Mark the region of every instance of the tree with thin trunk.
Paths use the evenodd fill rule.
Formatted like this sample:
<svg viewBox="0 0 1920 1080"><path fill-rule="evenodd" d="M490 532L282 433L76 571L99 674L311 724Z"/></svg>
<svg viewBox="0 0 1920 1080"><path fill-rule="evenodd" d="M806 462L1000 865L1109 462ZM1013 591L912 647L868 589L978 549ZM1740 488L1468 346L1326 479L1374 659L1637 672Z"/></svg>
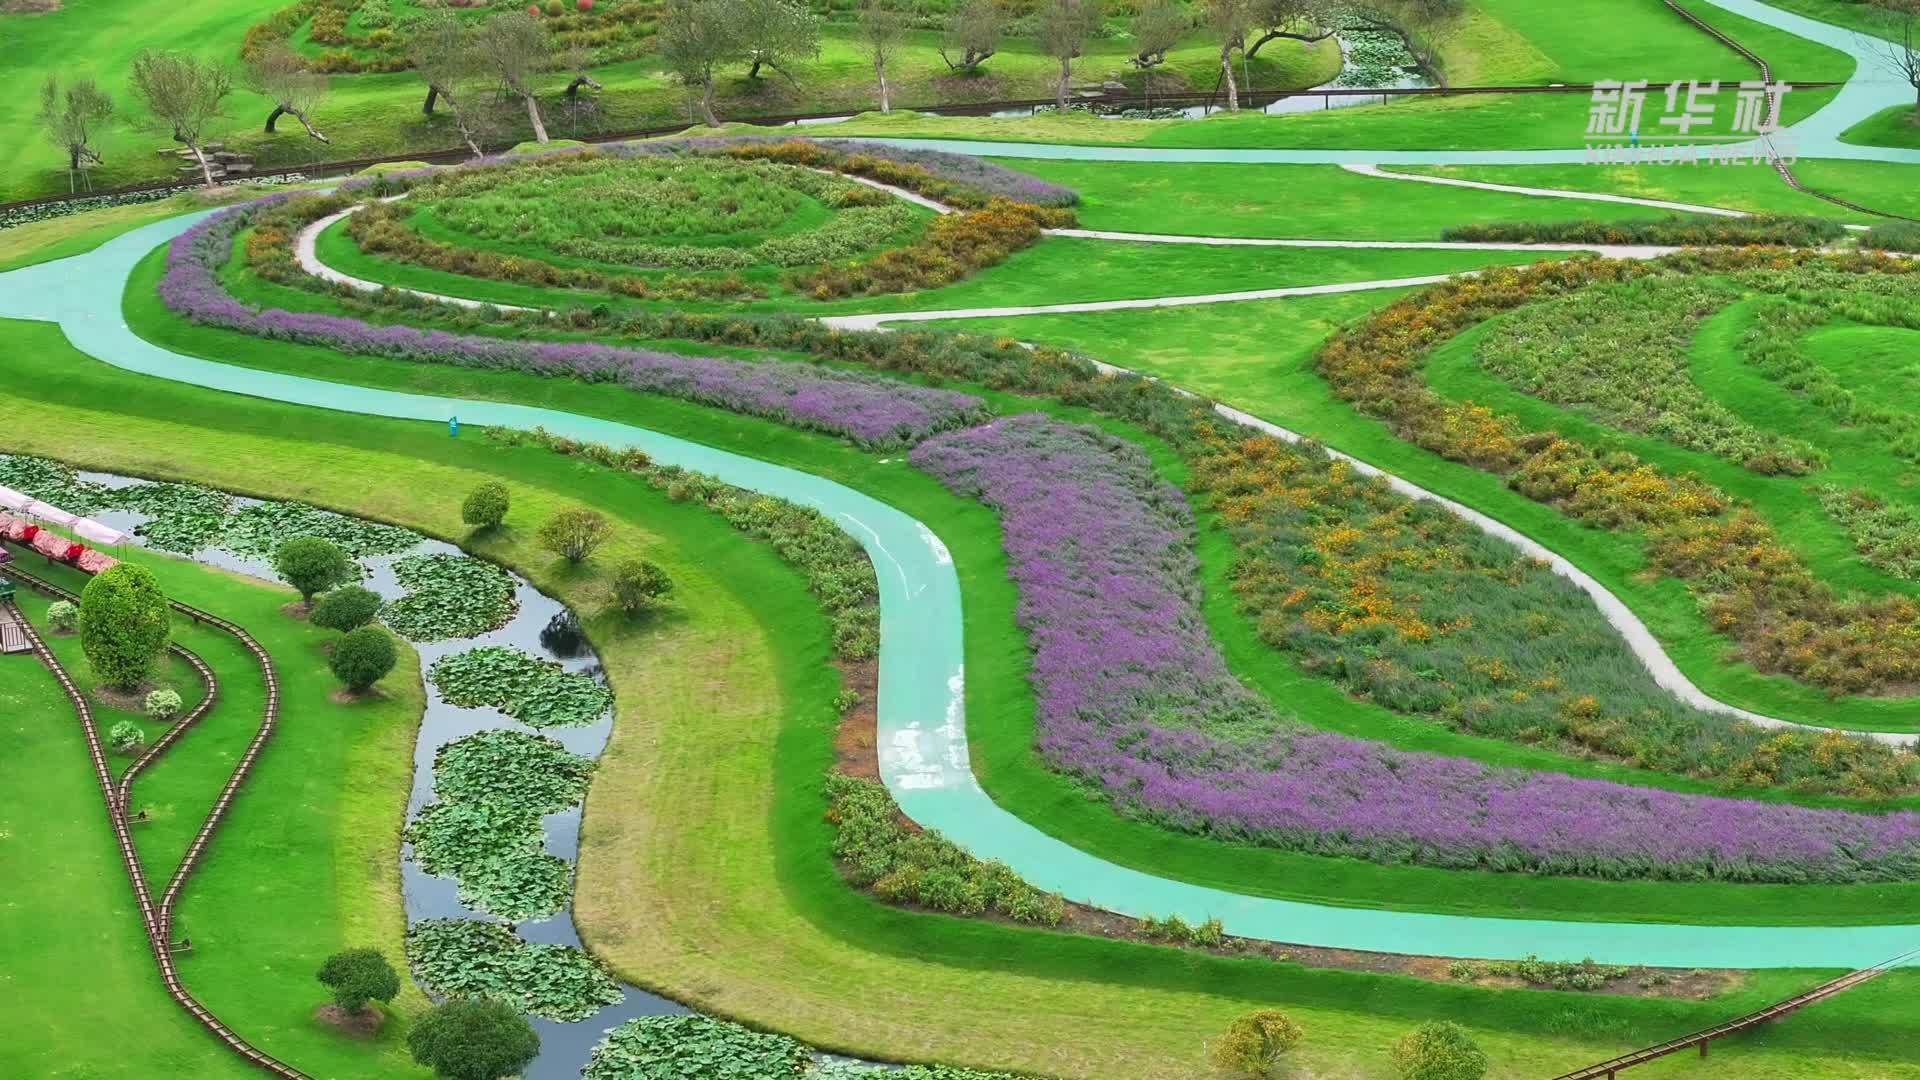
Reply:
<svg viewBox="0 0 1920 1080"><path fill-rule="evenodd" d="M908 25L908 18L906 14L881 0L867 0L861 11L857 26L858 38L872 65L878 87L880 112L890 113L890 88L887 72L903 41Z"/></svg>
<svg viewBox="0 0 1920 1080"><path fill-rule="evenodd" d="M707 126L719 126L714 106L715 77L718 67L740 54L740 39L727 0L668 0L659 31L659 45L662 56L688 86L698 87L701 113Z"/></svg>
<svg viewBox="0 0 1920 1080"><path fill-rule="evenodd" d="M1165 63L1167 53L1191 25L1191 18L1186 9L1170 0L1148 0L1135 15L1131 25L1132 47L1129 63L1141 71L1149 108L1151 104L1153 69Z"/></svg>
<svg viewBox="0 0 1920 1080"><path fill-rule="evenodd" d="M445 103L460 137L476 157L482 154L480 146L489 113L474 100L482 75L467 23L451 13L444 12L431 16L415 28L410 49L412 68L428 87L422 112L432 117L437 101Z"/></svg>
<svg viewBox="0 0 1920 1080"><path fill-rule="evenodd" d="M788 68L793 61L818 57L819 18L800 0L724 0L729 6L738 9L732 18L738 30L742 58L750 64L748 79L757 79L762 66L771 68L798 85Z"/></svg>
<svg viewBox="0 0 1920 1080"><path fill-rule="evenodd" d="M1006 29L1006 18L995 0L963 0L951 13L938 52L950 70L972 74L978 71L982 63L996 53L998 44ZM948 54L950 50L961 57L958 63Z"/></svg>
<svg viewBox="0 0 1920 1080"><path fill-rule="evenodd" d="M199 60L184 53L146 49L134 56L129 76L136 94L154 117L171 130L173 140L186 146L198 161L207 186L215 184L203 146L208 126L224 115L221 106L233 87L231 72L216 62Z"/></svg>
<svg viewBox="0 0 1920 1080"><path fill-rule="evenodd" d="M550 141L542 118L533 84L534 78L551 67L554 59L552 42L543 21L526 12L517 10L496 15L483 22L473 34L473 43L486 71L497 83L503 95L523 101L537 143L544 144Z"/></svg>
<svg viewBox="0 0 1920 1080"><path fill-rule="evenodd" d="M1333 23L1336 12L1321 0L1256 0L1252 6L1254 39L1245 46L1245 57L1250 60L1267 44L1276 40L1292 40L1309 46L1333 37L1337 31Z"/></svg>
<svg viewBox="0 0 1920 1080"><path fill-rule="evenodd" d="M1432 74L1437 82L1445 84L1445 72L1439 62L1439 48L1458 25L1459 17L1465 10L1464 0L1356 0L1340 9L1344 29L1358 29L1392 34L1397 37L1422 68Z"/></svg>
<svg viewBox="0 0 1920 1080"><path fill-rule="evenodd" d="M557 56L563 68L571 73L572 77L563 93L569 99L577 98L582 87L600 91L604 88L588 71L593 59L592 47L579 35L569 37Z"/></svg>
<svg viewBox="0 0 1920 1080"><path fill-rule="evenodd" d="M308 70L304 58L283 42L276 42L254 53L247 65L249 87L275 103L265 123L265 132L272 135L281 116L288 115L299 121L308 135L322 143L329 143L328 138L313 125L311 113L330 88L327 75Z"/></svg>
<svg viewBox="0 0 1920 1080"><path fill-rule="evenodd" d="M1862 42L1879 60L1883 66L1914 88L1916 95L1915 121L1920 123L1920 0L1875 0L1874 35L1860 37Z"/></svg>
<svg viewBox="0 0 1920 1080"><path fill-rule="evenodd" d="M1209 28L1218 44L1222 84L1226 91L1229 110L1237 112L1239 108L1238 88L1233 69L1233 58L1236 52L1244 52L1246 38L1255 23L1254 0L1207 0L1205 16Z"/></svg>
<svg viewBox="0 0 1920 1080"><path fill-rule="evenodd" d="M1070 87L1072 61L1080 56L1088 40L1102 25L1103 17L1099 0L1045 0L1035 16L1035 34L1044 51L1059 63L1059 71L1056 91L1057 107L1065 111Z"/></svg>
<svg viewBox="0 0 1920 1080"><path fill-rule="evenodd" d="M49 75L42 87L39 121L48 140L67 155L70 191L74 189L76 173L85 180L87 169L102 162L101 156L93 144L99 132L113 116L113 101L89 77L78 77L62 88L56 76Z"/></svg>

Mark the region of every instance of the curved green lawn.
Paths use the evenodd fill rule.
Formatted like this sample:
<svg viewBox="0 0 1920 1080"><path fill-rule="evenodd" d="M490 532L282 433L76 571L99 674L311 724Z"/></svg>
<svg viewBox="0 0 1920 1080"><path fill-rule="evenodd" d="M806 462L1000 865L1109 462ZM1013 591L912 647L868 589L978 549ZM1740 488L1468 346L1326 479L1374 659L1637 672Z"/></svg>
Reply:
<svg viewBox="0 0 1920 1080"><path fill-rule="evenodd" d="M186 324L165 311L152 292L160 264L150 255L128 286L126 313L137 333L177 350L235 363L369 385L467 397L504 399L622 420L823 474L894 504L935 529L953 552L968 610L968 709L974 767L989 792L1012 812L1064 840L1116 862L1199 883L1316 902L1404 909L1582 919L1781 924L1883 923L1910 885L1767 886L1702 883L1608 882L1400 867L1295 854L1190 836L1123 819L1044 767L1033 750L1033 698L1026 681L1027 650L1013 620L1016 593L1006 577L995 516L899 462L877 467L875 457L813 434L607 386L529 375L377 360ZM1240 674L1265 688L1283 709L1313 723L1414 748L1464 754L1487 760L1688 790L1709 790L1699 782L1459 734L1353 702L1258 643L1222 588L1230 553L1214 541L1205 547L1214 622ZM1178 481L1177 464L1162 447L1119 424L1105 426L1146 443L1162 470ZM1050 405L989 393L1001 411Z"/></svg>
<svg viewBox="0 0 1920 1080"><path fill-rule="evenodd" d="M531 548L531 524L564 499L593 500L669 568L682 588L673 617L638 634L598 616L588 626L613 676L621 717L588 806L579 913L588 941L633 978L723 1012L852 1052L1041 1070L1063 1076L1204 1076L1203 1041L1237 1012L1260 1003L1283 1006L1310 1031L1299 1064L1327 1075L1380 1075L1390 1039L1423 1019L1456 1018L1492 1054L1496 1078L1538 1077L1750 1008L1819 978L1814 972L1756 972L1739 989L1699 1002L1500 991L1308 968L1262 958L1234 959L887 908L845 887L825 856L829 827L820 816L819 777L833 757L827 625L793 571L692 504L674 503L637 480L541 451L447 437L438 428L252 402L117 372L72 353L52 327L0 322L0 333L28 359L0 367L0 384L55 453L93 451L89 429L110 424L117 437L98 448L102 466L300 497L454 536L463 476L496 475L513 485L518 506L506 532L479 545L581 611L598 611L598 571L568 572ZM1825 1007L1820 1025L1796 1024L1715 1049L1745 1076L1800 1080L1848 1067L1863 1076L1916 1076L1900 1026L1885 1019L1920 981L1903 974ZM603 559L631 549L621 535Z"/></svg>
<svg viewBox="0 0 1920 1080"><path fill-rule="evenodd" d="M1844 142L1860 145L1905 148L1920 148L1920 115L1915 104L1909 103L1887 108L1845 130L1839 137Z"/></svg>
<svg viewBox="0 0 1920 1080"><path fill-rule="evenodd" d="M274 657L286 704L282 723L182 897L175 924L196 946L179 958L181 977L200 1001L256 1046L322 1075L344 1077L423 1076L403 1049L407 1019L426 1004L409 980L377 1039L365 1041L342 1036L309 1016L327 995L311 976L327 954L347 946L378 946L400 967L404 929L398 866L399 829L411 780L411 748L424 698L410 648L375 702L344 707L327 699L335 685L319 646L332 635L282 615L291 591L131 547L120 554L153 569L167 594L245 625ZM50 864L16 876L2 915L9 994L45 1020L0 1056L0 1072L22 1076L89 1075L254 1075L163 994L76 722L68 710L10 735L15 781L0 787L0 832L33 842L27 852L53 855ZM259 723L264 691L254 658L226 635L176 619L174 638L200 654L222 681L217 705L135 782L132 801L154 817L133 832L152 889L162 888ZM89 465L112 465L98 451L112 442L113 417L64 417L61 434L3 446L12 452L67 452ZM77 637L49 637L56 655L84 687L92 683ZM77 571L27 562L32 571L74 591L86 581ZM37 619L48 600L23 588L21 602ZM97 719L104 727L123 714L102 708ZM54 838L61 847L43 853L41 838Z"/></svg>
<svg viewBox="0 0 1920 1080"><path fill-rule="evenodd" d="M1519 265L1538 260L1540 254L1523 251L1375 250L1328 248L1271 248L1150 243L1048 236L993 266L943 288L822 302L788 296L740 303L640 301L587 292L521 285L439 270L359 250L341 221L320 232L315 251L325 265L348 275L384 284L508 305L559 308L605 303L616 309L734 312L792 312L808 316L883 311L910 311L1045 304L1197 294L1430 275L1493 265ZM260 280L236 258L222 278L245 301L306 311L332 302L307 291Z"/></svg>

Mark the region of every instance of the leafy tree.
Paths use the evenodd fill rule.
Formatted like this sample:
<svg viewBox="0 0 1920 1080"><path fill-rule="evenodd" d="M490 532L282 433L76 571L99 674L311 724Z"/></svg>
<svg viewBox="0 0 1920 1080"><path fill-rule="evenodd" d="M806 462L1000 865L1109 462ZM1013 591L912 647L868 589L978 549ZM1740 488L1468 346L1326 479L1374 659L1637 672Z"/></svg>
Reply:
<svg viewBox="0 0 1920 1080"><path fill-rule="evenodd" d="M434 1007L413 1026L408 1036L408 1049L416 1062L428 1067L445 1080L494 1080L519 1073L539 1052L539 1038L520 1011L499 1000L455 998Z"/></svg>
<svg viewBox="0 0 1920 1080"><path fill-rule="evenodd" d="M74 190L74 173L85 179L87 169L102 162L101 156L93 144L101 128L111 119L114 109L113 101L88 77L77 78L62 88L56 76L50 74L41 88L41 104L38 118L47 140L67 154L70 191Z"/></svg>
<svg viewBox="0 0 1920 1080"><path fill-rule="evenodd" d="M739 30L742 58L750 63L748 79L757 79L762 66L770 67L796 82L786 67L794 60L816 58L819 52L818 38L819 20L803 1L797 0L722 0L735 9L734 19Z"/></svg>
<svg viewBox="0 0 1920 1080"><path fill-rule="evenodd" d="M710 127L720 123L714 110L715 74L718 67L740 55L741 45L733 10L725 0L667 0L659 32L660 52L671 68L688 86L699 86L701 115Z"/></svg>
<svg viewBox="0 0 1920 1080"><path fill-rule="evenodd" d="M950 70L972 73L978 71L982 63L995 54L998 44L1006 29L1007 20L996 0L964 0L952 9L938 52ZM958 64L949 55L949 49L960 55Z"/></svg>
<svg viewBox="0 0 1920 1080"><path fill-rule="evenodd" d="M313 126L310 114L330 88L327 75L309 70L304 58L284 42L276 42L252 54L247 66L249 87L275 103L265 123L265 133L275 133L276 124L281 115L290 115L299 121L308 135L321 143L329 143L327 137Z"/></svg>
<svg viewBox="0 0 1920 1080"><path fill-rule="evenodd" d="M1252 6L1252 29L1258 31L1253 41L1245 46L1245 57L1250 60L1269 42L1277 40L1291 40L1311 45L1333 36L1337 30L1330 24L1337 11L1322 0L1257 0Z"/></svg>
<svg viewBox="0 0 1920 1080"><path fill-rule="evenodd" d="M207 186L214 185L211 167L202 148L209 125L223 116L222 104L233 88L231 72L216 61L202 61L184 53L146 49L134 56L129 78L137 96L160 122L171 129L172 139L185 145L199 162Z"/></svg>
<svg viewBox="0 0 1920 1080"><path fill-rule="evenodd" d="M1234 1020L1212 1050L1213 1061L1222 1069L1247 1076L1266 1077L1271 1075L1285 1053L1300 1042L1303 1032L1289 1016L1279 1010L1265 1009L1248 1013Z"/></svg>
<svg viewBox="0 0 1920 1080"><path fill-rule="evenodd" d="M1233 57L1236 52L1244 52L1245 39L1256 22L1255 0L1206 0L1204 18L1219 48L1219 59L1222 83L1226 90L1229 111L1239 111L1238 85L1233 70Z"/></svg>
<svg viewBox="0 0 1920 1080"><path fill-rule="evenodd" d="M105 685L126 691L137 687L149 677L170 636L169 606L151 571L143 567L122 563L97 574L82 590L79 619L81 644L96 677Z"/></svg>
<svg viewBox="0 0 1920 1080"><path fill-rule="evenodd" d="M1088 39L1100 28L1103 18L1099 0L1045 0L1035 16L1035 33L1043 49L1059 63L1059 75L1057 85L1057 105L1064 112L1070 87L1071 62L1080 56Z"/></svg>
<svg viewBox="0 0 1920 1080"><path fill-rule="evenodd" d="M394 968L377 948L363 947L342 950L330 956L316 974L316 978L332 991L334 1004L349 1013L357 1013L365 1009L371 1001L390 1002L400 991L400 980Z"/></svg>
<svg viewBox="0 0 1920 1080"><path fill-rule="evenodd" d="M337 641L329 660L330 669L343 685L354 692L363 692L389 673L398 661L393 637L381 627L368 625L348 632Z"/></svg>
<svg viewBox="0 0 1920 1080"><path fill-rule="evenodd" d="M663 569L651 561L635 559L622 563L615 571L611 585L616 605L627 614L636 614L653 605L658 599L671 591L673 582Z"/></svg>
<svg viewBox="0 0 1920 1080"><path fill-rule="evenodd" d="M611 528L606 518L598 512L585 508L575 507L560 512L546 522L539 532L539 542L548 550L575 564L589 557L609 535Z"/></svg>
<svg viewBox="0 0 1920 1080"><path fill-rule="evenodd" d="M429 88L421 111L431 117L437 101L445 100L459 136L476 157L481 156L480 141L487 134L489 111L473 106L483 72L472 45L470 28L466 22L449 12L442 11L427 18L415 27L410 50L411 67Z"/></svg>
<svg viewBox="0 0 1920 1080"><path fill-rule="evenodd" d="M1164 63L1168 52L1191 25L1191 17L1186 8L1170 0L1147 0L1134 17L1131 27L1134 50L1128 62L1142 72L1149 104L1151 99L1153 69Z"/></svg>
<svg viewBox="0 0 1920 1080"><path fill-rule="evenodd" d="M554 59L553 45L543 20L526 12L517 10L495 15L480 25L472 35L472 48L503 94L523 101L537 142L544 144L550 141L539 108L532 82L535 76L551 67Z"/></svg>
<svg viewBox="0 0 1920 1080"><path fill-rule="evenodd" d="M1489 1059L1458 1024L1443 1021L1424 1024L1402 1037L1392 1048L1391 1057L1401 1080L1479 1080L1486 1074Z"/></svg>
<svg viewBox="0 0 1920 1080"><path fill-rule="evenodd" d="M901 45L909 24L907 15L884 0L867 0L860 12L856 31L858 39L872 64L878 88L880 112L890 113L890 87L886 73Z"/></svg>
<svg viewBox="0 0 1920 1080"><path fill-rule="evenodd" d="M288 584L301 593L303 601L310 605L315 595L342 583L355 580L357 573L355 565L337 545L323 538L307 536L286 540L275 551L273 561L275 570Z"/></svg>
<svg viewBox="0 0 1920 1080"><path fill-rule="evenodd" d="M510 490L501 482L489 481L479 485L469 493L462 505L462 518L464 523L477 529L491 529L500 525L509 511L510 505Z"/></svg>
<svg viewBox="0 0 1920 1080"><path fill-rule="evenodd" d="M345 585L328 591L315 602L309 614L309 621L317 626L345 633L367 625L373 621L382 604L381 596L359 585Z"/></svg>

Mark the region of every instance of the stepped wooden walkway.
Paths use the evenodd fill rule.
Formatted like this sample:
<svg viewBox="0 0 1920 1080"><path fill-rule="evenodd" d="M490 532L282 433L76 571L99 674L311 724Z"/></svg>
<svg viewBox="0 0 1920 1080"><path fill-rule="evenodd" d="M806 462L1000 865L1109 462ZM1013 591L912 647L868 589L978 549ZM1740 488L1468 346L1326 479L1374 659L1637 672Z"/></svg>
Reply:
<svg viewBox="0 0 1920 1080"><path fill-rule="evenodd" d="M185 648L173 645L172 650L190 663L206 682L207 692L203 700L135 761L115 785L89 701L36 632L9 601L3 602L7 613L18 619L32 652L55 674L80 721L108 816L141 915L153 957L169 996L236 1054L269 1073L292 1080L312 1080L306 1074L252 1046L197 1001L181 981L174 961L175 944L172 937L174 908L191 873L198 866L214 834L275 728L280 707L277 677L269 654L239 626L179 602L168 601L175 611L234 636L253 655L263 674L267 694L261 725L227 781L156 904L131 837L127 808L132 782L137 775L213 707L219 687L210 667ZM7 572L15 581L61 599L77 601L77 596L11 564Z"/></svg>
<svg viewBox="0 0 1920 1080"><path fill-rule="evenodd" d="M1701 1057L1706 1057L1711 1042L1777 1019L1806 1006L1843 992L1920 958L1920 948L1879 964L1855 971L1740 1017L1556 1077L1554 1080L1613 1080L1620 1071L1696 1047Z"/></svg>

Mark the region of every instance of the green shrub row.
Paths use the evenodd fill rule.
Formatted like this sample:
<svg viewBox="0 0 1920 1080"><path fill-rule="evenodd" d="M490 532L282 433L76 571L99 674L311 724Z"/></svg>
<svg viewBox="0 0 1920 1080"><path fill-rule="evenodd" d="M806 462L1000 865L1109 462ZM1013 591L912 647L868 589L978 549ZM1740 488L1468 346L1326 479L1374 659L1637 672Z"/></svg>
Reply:
<svg viewBox="0 0 1920 1080"><path fill-rule="evenodd" d="M1742 217L1673 214L1660 217L1609 222L1585 221L1515 221L1451 226L1442 231L1443 240L1465 242L1574 243L1585 244L1687 246L1732 246L1765 245L1816 247L1833 242L1847 235L1843 225L1825 218L1795 215L1761 214Z"/></svg>

